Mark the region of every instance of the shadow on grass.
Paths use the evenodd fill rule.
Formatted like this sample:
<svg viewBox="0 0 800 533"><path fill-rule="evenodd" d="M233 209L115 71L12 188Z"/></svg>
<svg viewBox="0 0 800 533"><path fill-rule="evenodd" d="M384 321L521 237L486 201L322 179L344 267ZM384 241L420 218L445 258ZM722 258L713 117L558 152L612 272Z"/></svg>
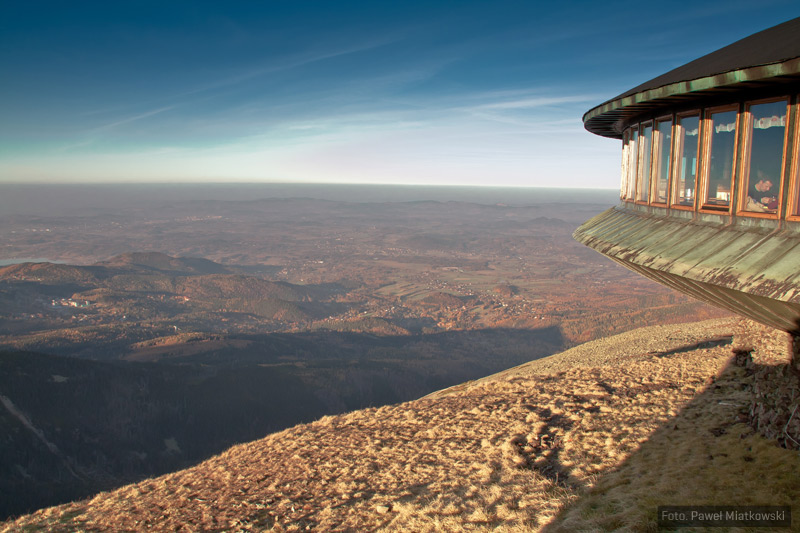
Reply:
<svg viewBox="0 0 800 533"><path fill-rule="evenodd" d="M800 498L800 455L796 452L779 447L775 441L766 439L750 428L748 414L753 395L753 376L763 370L762 365L751 364L744 368L732 360L714 382L687 404L683 410L660 427L618 467L600 476L593 486L579 491L578 498L566 506L543 531L549 532L574 531L654 531L658 530L657 507L667 505L791 505Z"/></svg>
<svg viewBox="0 0 800 533"><path fill-rule="evenodd" d="M706 340L690 345L682 346L671 350L660 352L654 352L652 355L659 357L666 357L672 355L693 351L700 349L730 345L733 341L733 335L727 335L725 336L721 336L717 338Z"/></svg>
<svg viewBox="0 0 800 533"><path fill-rule="evenodd" d="M561 350L565 342L558 327L535 330L495 329L459 331L422 335L378 335L349 332L243 335L226 344L209 343L203 350L183 352L200 343L190 342L171 346L174 355L157 362L136 363L110 360L115 353L109 345L105 361L26 352L0 352L0 393L9 398L30 421L30 429L0 405L0 488L0 519L83 497L141 479L188 467L237 443L251 441L279 430L328 415L415 399L436 390L484 376ZM66 465L37 436L37 430L67 458ZM80 481L69 475L69 468L80 474Z"/></svg>

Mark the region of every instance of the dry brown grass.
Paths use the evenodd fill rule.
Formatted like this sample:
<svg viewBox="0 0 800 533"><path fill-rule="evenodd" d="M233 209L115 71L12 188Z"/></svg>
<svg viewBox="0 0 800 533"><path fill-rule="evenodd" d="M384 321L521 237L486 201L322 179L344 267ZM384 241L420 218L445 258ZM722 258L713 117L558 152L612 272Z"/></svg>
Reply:
<svg viewBox="0 0 800 533"><path fill-rule="evenodd" d="M649 328L588 344L555 357L524 365L478 382L466 384L417 401L326 418L235 447L195 467L98 495L92 499L43 510L4 524L4 530L91 531L261 531L369 531L537 531L655 530L655 506L686 503L789 503L800 494L800 461L796 452L781 449L755 434L739 420L748 403L745 370L728 364L731 352L728 340L712 341L732 332L732 320L689 325Z"/></svg>

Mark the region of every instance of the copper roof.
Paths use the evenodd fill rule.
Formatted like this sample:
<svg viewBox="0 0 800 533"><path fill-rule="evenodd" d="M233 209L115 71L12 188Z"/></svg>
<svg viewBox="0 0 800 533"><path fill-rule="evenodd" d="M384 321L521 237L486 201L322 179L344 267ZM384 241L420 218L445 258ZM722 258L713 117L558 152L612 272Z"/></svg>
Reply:
<svg viewBox="0 0 800 533"><path fill-rule="evenodd" d="M591 132L607 137L620 138L625 120L636 115L669 107L689 101L777 84L800 83L800 21L799 17L749 36L650 80L588 111L583 117L585 128Z"/></svg>

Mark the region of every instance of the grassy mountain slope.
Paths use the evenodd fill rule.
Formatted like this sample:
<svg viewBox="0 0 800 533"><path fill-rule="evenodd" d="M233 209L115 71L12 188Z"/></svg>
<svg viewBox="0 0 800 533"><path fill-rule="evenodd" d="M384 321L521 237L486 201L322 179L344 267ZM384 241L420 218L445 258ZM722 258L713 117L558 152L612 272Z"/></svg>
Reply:
<svg viewBox="0 0 800 533"><path fill-rule="evenodd" d="M746 423L754 371L731 362L735 321L720 320L703 323L650 327L591 342L572 350L411 402L328 417L237 446L192 468L138 483L86 500L48 509L3 524L3 530L186 530L250 531L270 528L281 531L323 530L452 531L493 529L506 531L655 530L656 506L682 504L790 504L800 496L800 457L755 433Z"/></svg>
<svg viewBox="0 0 800 533"><path fill-rule="evenodd" d="M35 432L0 404L0 495L0 518L83 497L141 479L187 467L239 443L327 415L415 399L427 393L557 351L563 344L556 328L537 331L501 330L450 332L432 335L377 335L348 332L321 331L313 333L227 336L183 333L136 342L129 358L138 362L89 360L30 352L0 352L0 394L28 419ZM36 433L60 451L54 454Z"/></svg>

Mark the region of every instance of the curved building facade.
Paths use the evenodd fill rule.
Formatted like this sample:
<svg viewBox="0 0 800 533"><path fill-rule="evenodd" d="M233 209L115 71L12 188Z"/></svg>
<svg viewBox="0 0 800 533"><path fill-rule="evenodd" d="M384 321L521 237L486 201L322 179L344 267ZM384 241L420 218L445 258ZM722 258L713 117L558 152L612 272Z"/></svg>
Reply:
<svg viewBox="0 0 800 533"><path fill-rule="evenodd" d="M576 239L640 274L700 299L800 336L800 17L752 35L647 82L588 111L583 117L585 128L592 133L622 140L620 204L584 223L573 235Z"/></svg>

